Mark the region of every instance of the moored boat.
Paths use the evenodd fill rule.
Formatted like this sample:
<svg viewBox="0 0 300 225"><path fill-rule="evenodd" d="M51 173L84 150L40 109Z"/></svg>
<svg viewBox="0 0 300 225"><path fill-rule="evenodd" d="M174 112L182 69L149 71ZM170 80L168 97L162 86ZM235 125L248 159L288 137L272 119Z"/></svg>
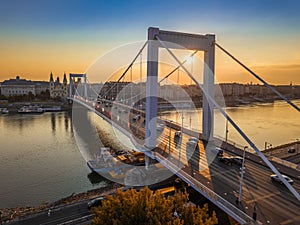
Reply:
<svg viewBox="0 0 300 225"><path fill-rule="evenodd" d="M44 113L44 111L41 107L35 106L25 106L21 107L18 111L18 113L25 114L36 113L41 114L39 113Z"/></svg>
<svg viewBox="0 0 300 225"><path fill-rule="evenodd" d="M101 148L100 151L100 155L93 160L88 160L87 165L92 172L95 172L99 174L108 174L115 173L119 175L124 173L133 166L140 166L145 165L144 156L143 152L139 154L135 153L135 155L131 153L133 152L121 151L115 151L116 154L112 154L109 150L109 148Z"/></svg>
<svg viewBox="0 0 300 225"><path fill-rule="evenodd" d="M59 106L56 106L52 107L45 107L43 108L44 112L57 112L62 111L61 107Z"/></svg>
<svg viewBox="0 0 300 225"><path fill-rule="evenodd" d="M2 114L8 114L9 112L10 111L6 108L2 108L0 111Z"/></svg>

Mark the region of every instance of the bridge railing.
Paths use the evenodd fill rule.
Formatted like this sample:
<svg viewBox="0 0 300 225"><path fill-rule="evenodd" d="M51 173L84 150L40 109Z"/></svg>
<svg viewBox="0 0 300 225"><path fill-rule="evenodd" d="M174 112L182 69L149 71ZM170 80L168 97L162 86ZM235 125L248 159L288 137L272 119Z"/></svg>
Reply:
<svg viewBox="0 0 300 225"><path fill-rule="evenodd" d="M272 161L285 166L295 170L300 171L300 165L298 165L294 163L287 161L283 159L282 159L272 156L267 157Z"/></svg>

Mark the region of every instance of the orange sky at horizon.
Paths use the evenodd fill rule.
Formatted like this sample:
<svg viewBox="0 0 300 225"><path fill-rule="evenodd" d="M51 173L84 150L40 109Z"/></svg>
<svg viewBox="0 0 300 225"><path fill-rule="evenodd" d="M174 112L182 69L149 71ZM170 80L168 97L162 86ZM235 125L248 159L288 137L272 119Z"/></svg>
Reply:
<svg viewBox="0 0 300 225"><path fill-rule="evenodd" d="M71 42L66 45L60 42L54 42L40 41L33 43L28 40L24 43L6 39L7 43L1 41L0 46L1 50L0 55L1 59L0 64L0 81L15 78L18 74L21 78L33 80L48 80L51 70L55 77L62 77L64 73L85 73L87 69L98 57L120 45L122 43L114 42L104 44L92 42L85 42L80 45L76 42ZM300 53L294 48L295 38L290 42L285 45L277 45L270 42L268 46L263 43L258 43L250 42L245 38L248 46L244 47L240 40L233 42L227 38L222 38L221 45L224 47L264 79L271 84L289 84L291 83L300 85ZM218 49L216 49L216 57L215 72L218 83L228 83L232 82L243 83L258 83L255 78L250 76L245 70ZM105 80L91 81L94 82L106 81ZM273 53L276 45L276 54ZM13 41L13 45L7 44Z"/></svg>

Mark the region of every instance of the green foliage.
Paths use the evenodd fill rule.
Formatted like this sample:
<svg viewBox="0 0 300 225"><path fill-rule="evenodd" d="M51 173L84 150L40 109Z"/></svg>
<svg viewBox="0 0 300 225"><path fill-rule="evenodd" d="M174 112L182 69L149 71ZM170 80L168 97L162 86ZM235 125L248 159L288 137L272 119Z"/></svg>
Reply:
<svg viewBox="0 0 300 225"><path fill-rule="evenodd" d="M154 193L147 187L138 192L133 189L128 190L125 192L121 191L117 191L115 196L106 196L106 200L103 200L102 206L93 209L94 216L92 224L97 225L141 225L139 224L148 225L205 225L213 225L219 222L214 211L211 217L208 214L208 207L206 204L203 209L188 202L188 194L185 192L179 192L174 195L167 198L161 193ZM174 217L174 210L179 215Z"/></svg>

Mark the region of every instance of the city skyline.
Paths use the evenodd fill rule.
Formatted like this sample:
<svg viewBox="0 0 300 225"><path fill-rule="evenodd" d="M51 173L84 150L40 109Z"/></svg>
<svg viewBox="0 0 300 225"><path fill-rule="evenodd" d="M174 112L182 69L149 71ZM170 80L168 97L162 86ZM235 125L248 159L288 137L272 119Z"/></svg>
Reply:
<svg viewBox="0 0 300 225"><path fill-rule="evenodd" d="M65 72L78 73L85 73L88 67L100 56L114 48L127 43L146 40L148 26L153 26L169 30L175 30L193 33L215 33L218 42L271 84L300 84L300 56L299 45L300 31L298 22L300 18L299 12L300 4L296 1L279 2L277 1L225 2L220 1L208 2L191 1L184 3L178 1L166 2L153 1L149 2L129 1L124 2L120 1L109 2L99 1L70 1L46 1L42 4L38 1L14 2L15 1L3 2L0 11L0 26L2 33L0 40L1 56L0 69L0 79L5 80L19 75L24 78L34 80L48 80L50 71L59 76ZM216 75L219 82L237 82L246 83L255 80L249 76L240 77L246 73L217 49L216 54Z"/></svg>

